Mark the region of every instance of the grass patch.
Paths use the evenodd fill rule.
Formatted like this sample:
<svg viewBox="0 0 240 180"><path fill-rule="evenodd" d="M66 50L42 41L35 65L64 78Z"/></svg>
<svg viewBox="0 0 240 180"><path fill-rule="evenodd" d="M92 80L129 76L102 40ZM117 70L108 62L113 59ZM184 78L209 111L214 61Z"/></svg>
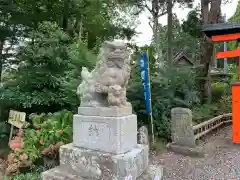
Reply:
<svg viewBox="0 0 240 180"><path fill-rule="evenodd" d="M160 153L164 151L165 151L167 142L165 142L167 141L161 138L155 137L155 142L153 145L151 142L150 147L150 148L152 151L156 151L156 152Z"/></svg>

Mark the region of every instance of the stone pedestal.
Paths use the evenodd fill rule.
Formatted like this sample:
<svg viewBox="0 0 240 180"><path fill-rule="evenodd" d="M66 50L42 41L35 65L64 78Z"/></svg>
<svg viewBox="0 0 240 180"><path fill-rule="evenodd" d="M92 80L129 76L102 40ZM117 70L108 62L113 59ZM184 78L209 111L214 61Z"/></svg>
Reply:
<svg viewBox="0 0 240 180"><path fill-rule="evenodd" d="M124 153L130 150L135 147L136 147L137 143L137 119L136 115L130 115L119 117L110 117L92 116L78 115L74 115L73 122L73 144L78 147L87 148L100 151L117 154Z"/></svg>
<svg viewBox="0 0 240 180"><path fill-rule="evenodd" d="M58 180L62 179L83 180L124 180L130 176L135 180L143 174L148 168L149 145L137 145L137 116L132 114L132 110L127 107L122 109L120 108L94 108L86 107L84 108L80 107L78 115L74 115L73 122L73 143L65 145L60 148L60 166L42 173L42 180ZM91 111L93 112L91 116Z"/></svg>
<svg viewBox="0 0 240 180"><path fill-rule="evenodd" d="M90 178L103 179L110 179L123 180L130 175L135 179L141 175L148 166L148 146L144 145L139 145L127 152L127 153L116 155L111 154L93 150L74 147L73 144L68 144L60 147L60 166L70 166L72 170L79 173L83 178L87 178L92 179ZM48 176L46 175L50 173L43 173L43 177Z"/></svg>

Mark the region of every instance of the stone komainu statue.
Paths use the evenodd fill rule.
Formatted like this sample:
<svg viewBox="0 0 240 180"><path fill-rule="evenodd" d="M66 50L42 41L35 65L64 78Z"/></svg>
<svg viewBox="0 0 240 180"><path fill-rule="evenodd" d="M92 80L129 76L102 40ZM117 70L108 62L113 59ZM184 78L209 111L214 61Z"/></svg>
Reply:
<svg viewBox="0 0 240 180"><path fill-rule="evenodd" d="M82 80L81 84L78 87L77 93L80 97L81 102L80 106L84 107L98 107L119 106L117 107L129 105L131 104L126 101L126 89L130 75L130 55L127 49L127 45L125 43L118 41L111 42L105 42L101 50L97 60L96 66L91 73L87 68L83 67L81 72Z"/></svg>

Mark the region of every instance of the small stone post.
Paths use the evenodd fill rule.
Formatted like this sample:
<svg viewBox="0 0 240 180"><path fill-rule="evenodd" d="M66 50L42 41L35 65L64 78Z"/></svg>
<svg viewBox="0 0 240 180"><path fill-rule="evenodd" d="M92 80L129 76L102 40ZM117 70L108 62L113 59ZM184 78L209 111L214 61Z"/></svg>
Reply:
<svg viewBox="0 0 240 180"><path fill-rule="evenodd" d="M190 109L185 108L181 108L177 107L178 108L173 108L171 111L171 123L172 139L173 143L174 143L177 145L191 147L195 147L195 141L193 128L192 121L192 113Z"/></svg>

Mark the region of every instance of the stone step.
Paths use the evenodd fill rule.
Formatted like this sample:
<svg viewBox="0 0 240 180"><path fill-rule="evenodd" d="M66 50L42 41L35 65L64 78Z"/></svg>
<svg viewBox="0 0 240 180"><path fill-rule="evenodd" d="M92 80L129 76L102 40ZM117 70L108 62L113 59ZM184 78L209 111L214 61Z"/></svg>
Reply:
<svg viewBox="0 0 240 180"><path fill-rule="evenodd" d="M101 180L124 180L128 179L127 177L119 179L114 177L109 177L93 178L94 177L85 178L79 175L79 172L71 168L71 166L67 165L62 165L60 166L59 166L44 172L41 174L42 178L42 180ZM157 176L158 176L157 180L161 180L163 175L163 167L160 165L150 165L146 171L139 177L136 179L134 178L130 180L152 180Z"/></svg>

